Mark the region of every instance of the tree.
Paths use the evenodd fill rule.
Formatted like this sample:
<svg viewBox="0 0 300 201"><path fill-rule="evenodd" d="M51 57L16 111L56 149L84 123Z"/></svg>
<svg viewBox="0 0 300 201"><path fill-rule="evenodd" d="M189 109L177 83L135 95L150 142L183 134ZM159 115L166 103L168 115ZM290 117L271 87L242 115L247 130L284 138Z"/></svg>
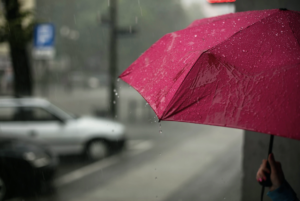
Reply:
<svg viewBox="0 0 300 201"><path fill-rule="evenodd" d="M30 63L27 51L27 46L28 42L32 39L34 24L33 17L32 19L33 14L30 10L22 11L20 2L17 0L2 0L5 10L5 20L3 24L0 28L0 42L8 42L10 49L10 54L14 72L14 92L15 96L28 96L32 95L33 91L33 87L31 69ZM24 21L27 20L27 23Z"/></svg>

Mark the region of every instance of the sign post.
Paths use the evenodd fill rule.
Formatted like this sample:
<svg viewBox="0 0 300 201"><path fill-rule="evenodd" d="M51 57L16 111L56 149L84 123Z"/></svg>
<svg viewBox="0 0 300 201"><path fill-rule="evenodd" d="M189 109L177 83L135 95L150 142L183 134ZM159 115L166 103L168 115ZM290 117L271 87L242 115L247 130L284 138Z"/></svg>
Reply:
<svg viewBox="0 0 300 201"><path fill-rule="evenodd" d="M55 54L54 44L55 34L55 29L53 24L49 23L46 23L42 24L37 24L34 30L34 40L33 55L34 59L35 59L40 62L40 66L44 67L43 68L43 73L41 76L41 81L39 84L41 88L44 95L48 95L50 88L50 80L51 78L48 63L47 61L51 60L54 58Z"/></svg>
<svg viewBox="0 0 300 201"><path fill-rule="evenodd" d="M39 24L35 27L34 34L34 42L33 55L35 59L47 60L52 59L54 58L55 52L54 46L55 30L54 25L49 23L44 23L46 24Z"/></svg>

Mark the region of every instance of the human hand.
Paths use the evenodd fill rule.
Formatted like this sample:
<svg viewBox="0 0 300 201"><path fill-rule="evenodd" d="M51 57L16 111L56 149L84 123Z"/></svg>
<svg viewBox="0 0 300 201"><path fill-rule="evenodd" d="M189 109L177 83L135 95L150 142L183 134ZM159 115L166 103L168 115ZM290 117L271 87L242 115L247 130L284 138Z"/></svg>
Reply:
<svg viewBox="0 0 300 201"><path fill-rule="evenodd" d="M270 174L270 178L272 183L272 186L270 186L270 191L272 191L280 187L283 182L285 181L284 174L281 167L281 163L277 161L276 162L273 154L270 154L268 158L268 160L263 160L261 165L257 173L256 178L258 182L266 181L267 177L266 178L266 174ZM270 168L269 170L267 163L268 162L269 162Z"/></svg>

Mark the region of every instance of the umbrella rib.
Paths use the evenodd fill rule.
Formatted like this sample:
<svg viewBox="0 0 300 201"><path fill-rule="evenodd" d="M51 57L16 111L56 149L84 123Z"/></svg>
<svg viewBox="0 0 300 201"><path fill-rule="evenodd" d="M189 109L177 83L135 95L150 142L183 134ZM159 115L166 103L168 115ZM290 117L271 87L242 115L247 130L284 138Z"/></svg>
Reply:
<svg viewBox="0 0 300 201"><path fill-rule="evenodd" d="M284 17L288 18L287 21L288 19L288 24L291 31L292 31L293 35L297 42L300 47L300 43L297 37L296 36L294 31L290 25L290 21L288 17L286 16ZM298 14L299 14L299 13L298 12Z"/></svg>
<svg viewBox="0 0 300 201"><path fill-rule="evenodd" d="M262 20L272 16L273 15L279 12L279 9L278 11L273 13L270 15L265 17L242 29L240 31L236 32L225 40L221 42L213 47L208 49L208 50L202 52L198 59L196 60L189 71L184 79L180 85L178 89L179 89L180 89L182 85L188 76L191 70L194 66L195 64L201 57L204 53L209 52L209 50L212 50L216 48L220 45L224 43L228 40L235 36L236 34L240 33L240 32L245 30L251 26L255 25L257 23L262 21ZM169 108L169 104L166 108L166 109L163 113L161 119L163 119L167 112ZM171 103L179 90L177 90L173 97L172 98L169 103Z"/></svg>
<svg viewBox="0 0 300 201"><path fill-rule="evenodd" d="M168 105L162 115L161 119L163 119L167 112L168 112L170 104L173 100L175 96L176 97L179 92L179 90L182 86L184 82L187 78L191 71L195 65L200 59L202 56L206 51L203 51L193 64L191 68L190 68L188 73L186 75L182 82L180 84L177 91L176 92L173 96L171 100L170 100ZM168 116L172 115L170 114L171 115L166 115Z"/></svg>
<svg viewBox="0 0 300 201"><path fill-rule="evenodd" d="M213 47L207 50L202 52L198 59L196 60L192 66L184 79L180 85L178 89L172 98L169 103L171 103L173 101L174 97L176 97L178 93L179 90L186 79L190 73L191 71L194 67L196 63L201 57L203 54L209 52L209 51L214 49L218 47L220 45L224 43L228 40L235 36L236 34L240 33L240 32L245 30L251 26L255 25L257 23L262 21L262 20L272 16L273 15L279 12L280 11L276 12L275 12L270 15L263 18L250 25L235 33L229 37L225 40L221 42ZM166 108L165 112L164 110L162 117L161 118L162 120L168 111L170 107L169 107L170 105L169 104ZM166 118L168 117L172 114L168 115L164 118ZM181 106L183 104L182 102Z"/></svg>
<svg viewBox="0 0 300 201"><path fill-rule="evenodd" d="M200 99L197 100L199 101L195 101L181 109L176 111L176 112L173 113L168 116L164 117L166 118L171 117L169 116L175 115L179 113L189 107L195 104L206 97L212 94L209 94L205 96L200 98Z"/></svg>
<svg viewBox="0 0 300 201"><path fill-rule="evenodd" d="M259 22L260 22L265 19L272 16L273 15L278 13L279 11L278 9L278 12L275 12L270 15L263 18L257 21L250 25L249 25L246 27L236 32L232 35L228 37L228 38L224 40L212 47L205 51L207 51L212 50L216 48L230 39L241 32L254 25L258 23Z"/></svg>

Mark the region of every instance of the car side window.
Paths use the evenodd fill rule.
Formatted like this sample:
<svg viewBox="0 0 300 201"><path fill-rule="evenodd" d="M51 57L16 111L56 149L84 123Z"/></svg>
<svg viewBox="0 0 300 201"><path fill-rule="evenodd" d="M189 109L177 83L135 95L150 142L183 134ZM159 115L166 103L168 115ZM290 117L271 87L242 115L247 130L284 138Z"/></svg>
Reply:
<svg viewBox="0 0 300 201"><path fill-rule="evenodd" d="M5 122L22 121L23 119L22 112L20 108L16 107L0 107L0 120L1 122Z"/></svg>
<svg viewBox="0 0 300 201"><path fill-rule="evenodd" d="M52 114L42 108L34 107L25 107L24 109L23 107L24 116L26 121L57 121L58 119Z"/></svg>

